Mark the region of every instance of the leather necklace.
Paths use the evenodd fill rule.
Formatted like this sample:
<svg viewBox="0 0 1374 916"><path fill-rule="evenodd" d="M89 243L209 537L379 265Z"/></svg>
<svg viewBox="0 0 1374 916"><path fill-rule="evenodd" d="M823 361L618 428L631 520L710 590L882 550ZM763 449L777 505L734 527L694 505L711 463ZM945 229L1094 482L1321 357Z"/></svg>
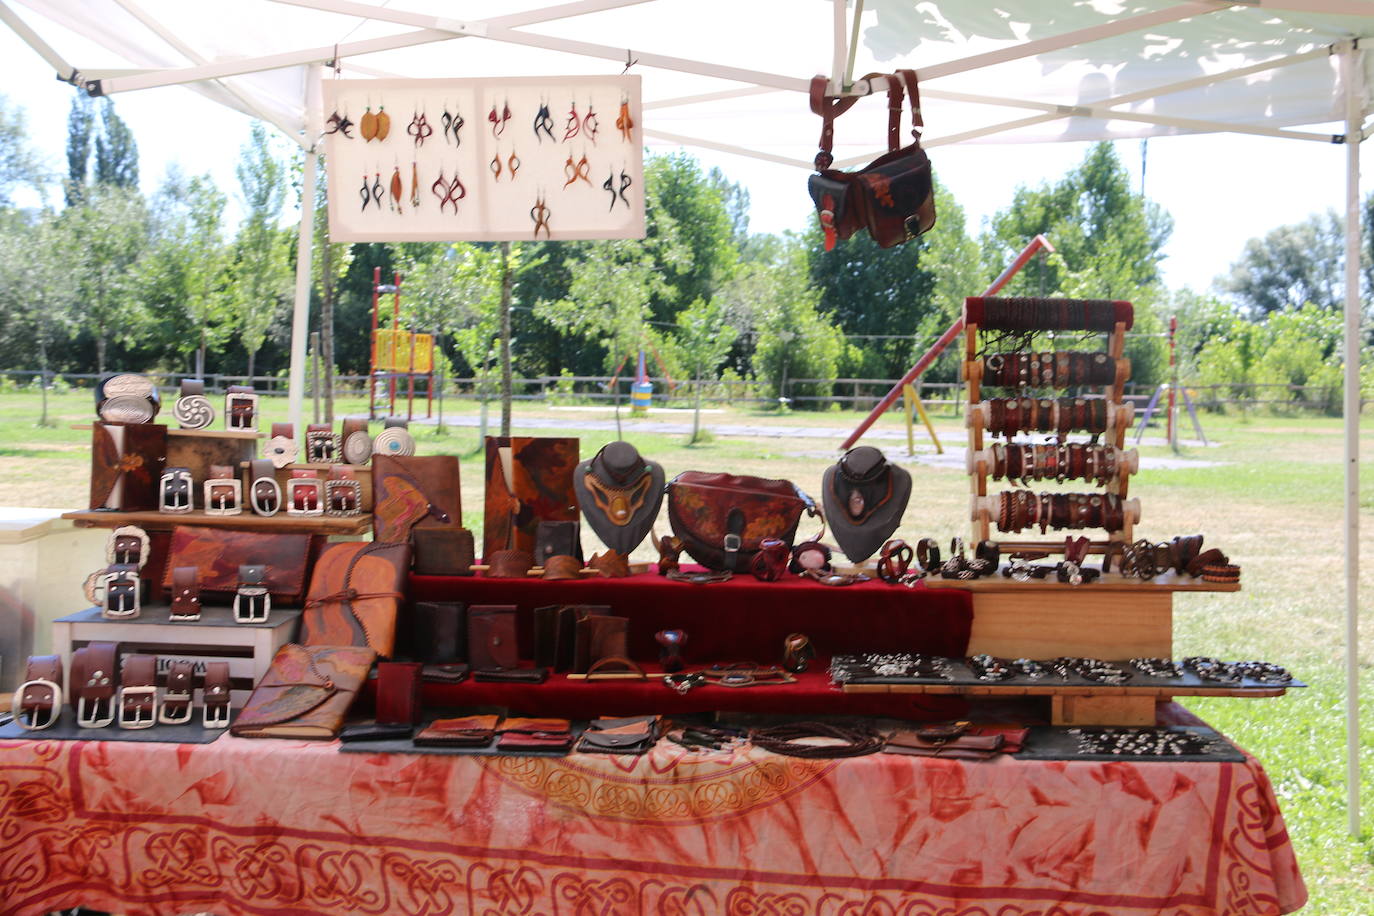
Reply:
<svg viewBox="0 0 1374 916"><path fill-rule="evenodd" d="M643 507L652 483L652 478L645 468L645 474L632 485L618 487L605 483L593 471L586 474L585 481L593 496L597 508L601 510L612 524L621 527L628 525L636 513Z"/></svg>

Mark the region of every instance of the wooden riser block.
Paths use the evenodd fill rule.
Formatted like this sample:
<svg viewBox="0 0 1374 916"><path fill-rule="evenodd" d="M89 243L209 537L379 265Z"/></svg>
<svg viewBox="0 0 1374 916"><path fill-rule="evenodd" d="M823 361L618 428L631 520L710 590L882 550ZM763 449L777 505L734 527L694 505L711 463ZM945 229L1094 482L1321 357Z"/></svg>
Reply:
<svg viewBox="0 0 1374 916"><path fill-rule="evenodd" d="M1099 658L1172 657L1172 604L1170 592L1137 593L1118 591L1090 592L1090 586L1082 586L1069 595L1067 589L983 592L973 591L973 622L968 654L986 653L1000 657L1048 659L1064 656L1082 656Z"/></svg>
<svg viewBox="0 0 1374 916"><path fill-rule="evenodd" d="M1051 705L1051 720L1054 725L1081 726L1154 726L1156 722L1156 699L1152 697L1114 696L1088 696L1052 696Z"/></svg>

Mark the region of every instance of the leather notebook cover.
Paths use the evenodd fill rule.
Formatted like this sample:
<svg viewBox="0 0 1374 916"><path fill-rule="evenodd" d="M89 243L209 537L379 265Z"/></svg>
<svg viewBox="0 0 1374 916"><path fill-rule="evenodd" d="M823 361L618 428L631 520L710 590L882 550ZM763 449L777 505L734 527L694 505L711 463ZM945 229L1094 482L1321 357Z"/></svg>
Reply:
<svg viewBox="0 0 1374 916"><path fill-rule="evenodd" d="M374 538L379 541L405 542L413 528L461 528L461 506L459 484L459 462L455 456L391 456L376 453L372 459L372 471L374 511ZM448 520L442 520L430 511L429 506L436 507Z"/></svg>
<svg viewBox="0 0 1374 916"><path fill-rule="evenodd" d="M502 549L515 549L534 554L537 524L541 520L576 521L580 518L572 475L579 460L579 439L568 437L487 437L486 442L486 477L483 557Z"/></svg>
<svg viewBox="0 0 1374 916"><path fill-rule="evenodd" d="M397 614L406 589L409 563L409 545L379 542L352 542L329 545L321 554L314 571L301 622L301 643L308 645L368 645L384 658L394 655Z"/></svg>
<svg viewBox="0 0 1374 916"><path fill-rule="evenodd" d="M308 646L289 644L279 649L270 667L256 687L231 727L232 734L241 737L268 737L330 739L338 734L347 713L376 656L368 647Z"/></svg>
<svg viewBox="0 0 1374 916"><path fill-rule="evenodd" d="M414 556L413 570L419 575L456 576L470 576L475 575L471 567L475 561L475 542L471 530L459 527L446 527L430 528L417 525L410 533Z"/></svg>
<svg viewBox="0 0 1374 916"><path fill-rule="evenodd" d="M266 583L275 605L299 605L305 592L311 557L311 534L260 533L194 526L176 526L172 532L168 559L163 576L163 587L171 590L173 570L178 567L198 567L201 591L231 595L236 591L240 566L259 565L268 567Z"/></svg>
<svg viewBox="0 0 1374 916"><path fill-rule="evenodd" d="M166 462L167 442L167 426L159 424L108 424L97 422L92 425L92 450L90 508L95 509L108 507L125 511L154 510L158 508L158 483Z"/></svg>
<svg viewBox="0 0 1374 916"><path fill-rule="evenodd" d="M518 667L519 657L516 635L516 605L475 605L468 609L468 654L470 666L474 671L489 669L512 669Z"/></svg>
<svg viewBox="0 0 1374 916"><path fill-rule="evenodd" d="M378 725L414 724L419 721L421 710L420 681L422 665L417 662L383 662L378 662L375 719Z"/></svg>

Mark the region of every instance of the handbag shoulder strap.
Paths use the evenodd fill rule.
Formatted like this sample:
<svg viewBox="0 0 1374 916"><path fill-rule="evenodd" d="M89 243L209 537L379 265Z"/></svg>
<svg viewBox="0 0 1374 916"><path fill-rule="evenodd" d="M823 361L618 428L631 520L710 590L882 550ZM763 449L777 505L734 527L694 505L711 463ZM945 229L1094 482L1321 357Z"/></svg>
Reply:
<svg viewBox="0 0 1374 916"><path fill-rule="evenodd" d="M895 72L905 84L912 115L912 130L913 136L919 139L920 131L924 124L918 87L918 81L916 71L909 69L903 69Z"/></svg>
<svg viewBox="0 0 1374 916"><path fill-rule="evenodd" d="M858 101L859 96L833 97L826 95L828 79L819 75L812 78L810 86L810 109L822 118L823 122L815 164L818 171L828 169L833 162L833 123L835 118L847 111ZM915 100L915 77L911 70L898 73L912 73L910 79L900 78L895 74L870 73L865 76L865 80L887 79L888 87L888 120L887 139L889 152L898 150L900 120L903 104L903 80L913 91L913 118L919 121L919 104Z"/></svg>

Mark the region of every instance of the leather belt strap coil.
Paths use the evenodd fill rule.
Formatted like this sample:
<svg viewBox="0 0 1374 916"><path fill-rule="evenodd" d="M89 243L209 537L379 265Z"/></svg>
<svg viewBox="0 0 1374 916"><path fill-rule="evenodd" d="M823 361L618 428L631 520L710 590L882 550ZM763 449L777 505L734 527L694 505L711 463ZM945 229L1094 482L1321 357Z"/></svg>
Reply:
<svg viewBox="0 0 1374 916"><path fill-rule="evenodd" d="M151 727L158 722L158 698L156 684L157 656L141 654L133 654L125 657L122 669L118 705L118 724L121 729L142 729Z"/></svg>
<svg viewBox="0 0 1374 916"><path fill-rule="evenodd" d="M203 702L202 715L202 723L205 728L226 728L230 723L230 706L231 700L229 662L207 662L205 671L202 695Z"/></svg>
<svg viewBox="0 0 1374 916"><path fill-rule="evenodd" d="M12 707L14 721L23 729L29 731L45 729L56 723L60 717L63 703L63 673L61 657L53 655L28 657L24 682L17 689L14 695Z"/></svg>
<svg viewBox="0 0 1374 916"><path fill-rule="evenodd" d="M186 724L191 720L193 712L193 692L194 666L192 662L187 660L176 660L171 662L166 677L166 687L158 711L158 722L162 724L175 725Z"/></svg>
<svg viewBox="0 0 1374 916"><path fill-rule="evenodd" d="M108 642L93 642L73 652L69 684L72 703L76 710L78 727L87 728L106 727L113 723L115 716L113 699L115 694L115 682L117 663L117 644Z"/></svg>

